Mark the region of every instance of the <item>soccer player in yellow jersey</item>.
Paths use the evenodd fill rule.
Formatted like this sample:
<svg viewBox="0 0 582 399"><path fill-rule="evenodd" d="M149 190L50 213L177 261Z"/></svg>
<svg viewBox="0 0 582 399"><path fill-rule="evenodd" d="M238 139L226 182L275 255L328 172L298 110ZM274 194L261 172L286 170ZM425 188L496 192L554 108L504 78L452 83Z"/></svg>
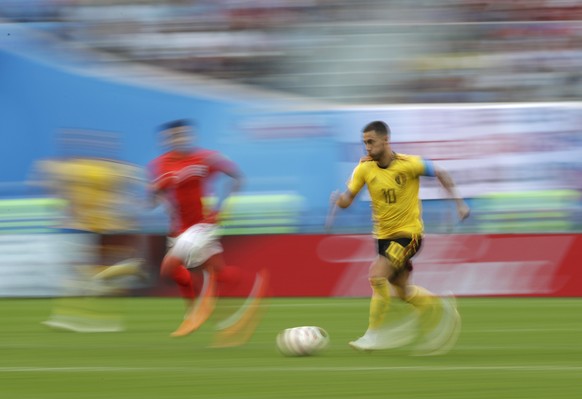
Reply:
<svg viewBox="0 0 582 399"><path fill-rule="evenodd" d="M126 232L133 229L133 220L122 209L128 200L127 191L131 181L137 179L137 168L127 164L104 158L78 158L56 161L43 161L42 166L46 175L50 175L54 189L67 203L67 214L63 224L65 228L101 234L111 234L117 232Z"/></svg>
<svg viewBox="0 0 582 399"><path fill-rule="evenodd" d="M390 129L383 121L373 121L363 128L363 141L367 154L355 168L345 193L332 193L332 202L340 208L348 208L365 184L371 197L374 236L377 241L378 255L369 267L369 280L373 292L370 304L369 323L366 333L357 340L350 342L351 347L361 350L388 349L393 344L382 339L383 334L382 325L391 297L390 284L399 298L414 306L425 319L436 314L442 319L445 312L456 314L456 309L444 309L445 303L433 294L421 287L409 285L409 277L412 270L411 259L420 247L423 233L423 226L419 196L420 176L435 176L447 192L455 200L459 218L462 220L468 217L470 211L464 200L457 195L455 186L449 174L433 165L430 161L417 156L398 154L392 151L390 143ZM425 343L426 351L438 350L431 342ZM425 335L436 334L425 329ZM435 336L443 337L442 332Z"/></svg>
<svg viewBox="0 0 582 399"><path fill-rule="evenodd" d="M93 297L117 294L122 285L118 283L120 277L133 276L145 279L146 274L142 267L143 259L132 257L136 250L133 246L134 217L127 210L136 203L131 196L132 188L139 180L139 168L112 158L108 147L110 138L97 132L83 131L63 132L63 142L76 144L66 150L74 152L59 159L40 161L37 166L37 178L43 177L40 183L64 202L64 214L59 225L59 231L72 240L70 258L69 280L65 296ZM61 300L49 319L44 324L56 328L87 332L116 331L121 328L114 319L108 326L98 321L93 324L88 315L98 312L78 312L71 316L72 309L82 307L67 300ZM85 245L79 245L77 240L81 240Z"/></svg>

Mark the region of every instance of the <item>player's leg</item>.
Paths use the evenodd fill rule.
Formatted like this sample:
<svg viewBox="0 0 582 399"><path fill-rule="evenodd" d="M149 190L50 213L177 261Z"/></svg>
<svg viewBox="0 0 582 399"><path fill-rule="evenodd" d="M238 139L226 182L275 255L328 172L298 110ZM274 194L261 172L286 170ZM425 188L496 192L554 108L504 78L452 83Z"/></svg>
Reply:
<svg viewBox="0 0 582 399"><path fill-rule="evenodd" d="M455 344L460 334L461 324L461 317L456 307L456 302L454 296L450 295L442 298L442 310L440 319L423 333L415 347L413 354L419 356L426 356L441 355L447 353Z"/></svg>
<svg viewBox="0 0 582 399"><path fill-rule="evenodd" d="M378 254L376 258L371 264L369 268L368 278L372 289L372 295L370 305L369 321L368 330L376 330L380 329L384 321L385 315L389 306L391 297L388 277L389 277L392 270L390 261L386 254L387 250L392 240L380 239L376 241Z"/></svg>
<svg viewBox="0 0 582 399"><path fill-rule="evenodd" d="M107 280L113 280L121 277L136 276L142 279L147 279L147 275L142 268L144 264L144 259L140 258L128 258L112 265L104 267L93 276L94 279Z"/></svg>
<svg viewBox="0 0 582 399"><path fill-rule="evenodd" d="M265 305L263 298L267 295L268 285L268 272L264 269L256 274L251 288L241 306L233 313L216 324L216 332L212 346L215 347L230 347L243 345L252 337L264 313ZM243 273L247 275L250 273Z"/></svg>
<svg viewBox="0 0 582 399"><path fill-rule="evenodd" d="M174 281L178 286L182 297L185 300L187 309L191 308L195 299L195 292L193 282L189 270L185 267L182 259L169 253L163 258L160 271L160 277Z"/></svg>
<svg viewBox="0 0 582 399"><path fill-rule="evenodd" d="M379 338L380 330L383 324L384 318L390 303L390 291L387 277L390 270L390 266L387 258L379 254L369 267L369 280L372 290L372 296L370 302L368 328L363 336L349 343L353 348L361 350L368 350L381 349L379 346Z"/></svg>
<svg viewBox="0 0 582 399"><path fill-rule="evenodd" d="M389 280L399 297L413 306L421 313L425 313L431 311L439 307L439 298L429 291L422 287L409 285L409 278L413 269L411 259L420 249L422 242L421 237L414 236L410 238L403 238L392 240L385 251L390 265Z"/></svg>
<svg viewBox="0 0 582 399"><path fill-rule="evenodd" d="M162 267L162 274L166 273L173 277L174 281L191 284L189 287L181 286L184 295L188 295L189 307L182 323L171 335L176 337L187 335L197 330L210 316L215 309L217 284L216 279L216 270L222 268L222 248L215 233L215 227L200 224L190 228L179 236L164 259ZM201 277L202 281L199 298L195 302L195 293L191 273Z"/></svg>
<svg viewBox="0 0 582 399"><path fill-rule="evenodd" d="M186 313L181 324L171 335L177 337L188 335L199 328L206 320L212 312L214 299L215 286L214 275L210 273L205 273L202 268L192 272L195 276L191 275L191 271L184 266L184 260L169 253L164 258L162 262L161 273L163 277L170 278L177 283L181 294L186 303ZM201 281L200 298L196 302L196 293L193 280ZM201 315L201 309L205 315L203 318Z"/></svg>
<svg viewBox="0 0 582 399"><path fill-rule="evenodd" d="M202 286L198 299L186 316L181 326L171 336L182 336L187 335L198 329L208 320L215 310L219 293L223 295L230 293L240 285L246 288L245 281L250 280L248 275L237 267L226 265L222 253L222 251L211 256L200 265L190 269L193 274L202 276ZM248 339L254 330L248 327L256 324L259 302L264 295L266 284L266 277L256 277L254 286L250 290L247 299L241 308L229 318L229 322L222 323L218 326L219 332L216 338L215 346L233 346L242 344ZM247 338L241 341L242 336L236 333L244 331Z"/></svg>
<svg viewBox="0 0 582 399"><path fill-rule="evenodd" d="M215 226L200 224L192 227L181 235L170 253L182 260L188 269L194 272L203 270L204 283L198 300L185 319L182 325L171 335L180 336L188 334L199 328L212 314L215 308L218 292L225 295L234 290L245 292L260 299L264 294L266 283L266 278L260 278L246 273L237 267L226 265L223 256L223 250L218 237L215 233ZM259 288L253 291L253 279L255 283L259 282ZM243 312L242 319L247 319L247 313Z"/></svg>
<svg viewBox="0 0 582 399"><path fill-rule="evenodd" d="M206 269L213 269L216 273L216 280L218 288L218 296L222 297L231 296L242 296L249 297L254 290L258 292L263 292L267 283L266 272L262 271L258 273L250 272L234 265L227 265L222 252L213 255L202 265ZM257 291L256 286L263 287Z"/></svg>
<svg viewBox="0 0 582 399"><path fill-rule="evenodd" d="M420 249L420 239L416 237L378 240L378 256L370 267L369 278L373 293L370 304L369 325L365 335L359 339L349 344L358 349L384 349L390 347L386 339L381 338L385 335L382 329L390 301L390 293L389 282L393 285L398 296L405 300L406 296L406 284L411 269L410 258Z"/></svg>
<svg viewBox="0 0 582 399"><path fill-rule="evenodd" d="M413 306L419 317L421 333L431 328L440 318L442 314L442 303L439 297L422 287L409 284L409 279L412 267L410 266L390 279L393 288L399 298Z"/></svg>
<svg viewBox="0 0 582 399"><path fill-rule="evenodd" d="M177 337L185 336L199 329L211 316L216 306L216 273L211 269L199 268L191 272L194 274L199 276L201 280L200 294L197 300L193 302L193 306L188 310L184 319L180 326L170 336Z"/></svg>
<svg viewBox="0 0 582 399"><path fill-rule="evenodd" d="M215 271L218 294L221 298L233 296L245 298L239 307L227 306L225 299L220 300L219 316L223 318L216 326L216 332L212 347L229 347L242 345L250 339L260 321L263 310L262 300L266 295L268 284L268 277L265 269L255 274L235 266L226 264L222 252L210 257L202 266L206 269L211 269Z"/></svg>
<svg viewBox="0 0 582 399"><path fill-rule="evenodd" d="M217 287L219 296L225 296L234 291L242 284L245 276L243 272L239 267L231 265L227 265L224 258L223 252L219 252L209 257L202 266L205 269L212 269L216 274Z"/></svg>
<svg viewBox="0 0 582 399"><path fill-rule="evenodd" d="M55 305L49 319L42 323L50 327L79 332L109 332L122 330L122 316L119 312L118 300L105 299L101 297L119 293L117 289L102 281L93 279L96 271L101 270L102 258L102 235L82 230L63 230L64 249L69 257L68 277L63 286L63 295L55 300Z"/></svg>
<svg viewBox="0 0 582 399"><path fill-rule="evenodd" d="M420 286L409 284L409 277L411 273L411 266L399 273L394 277L389 279L398 297L411 305L421 314L426 314L435 312L439 312L440 307L440 298L428 290Z"/></svg>
<svg viewBox="0 0 582 399"><path fill-rule="evenodd" d="M412 266L408 258L406 267L401 272L391 276L391 283L399 297L410 304L417 310L419 317L419 325L420 339L415 348L415 354L420 355L441 354L446 352L454 345L460 328L460 317L456 309L454 297L445 298L441 298L421 286L409 285L409 278L412 270Z"/></svg>
<svg viewBox="0 0 582 399"><path fill-rule="evenodd" d="M98 269L94 275L93 279L113 282L118 279L124 277L136 277L143 281L148 280L148 273L144 270L145 260L135 256L137 244L137 237L132 235L120 234L108 234L103 238L102 247L102 254L103 266Z"/></svg>
<svg viewBox="0 0 582 399"><path fill-rule="evenodd" d="M370 266L369 275L369 280L372 291L372 295L370 303L369 322L368 329L373 330L380 329L384 321L385 315L389 307L391 296L387 277L389 270L389 263L385 257L381 256L377 256L377 257Z"/></svg>

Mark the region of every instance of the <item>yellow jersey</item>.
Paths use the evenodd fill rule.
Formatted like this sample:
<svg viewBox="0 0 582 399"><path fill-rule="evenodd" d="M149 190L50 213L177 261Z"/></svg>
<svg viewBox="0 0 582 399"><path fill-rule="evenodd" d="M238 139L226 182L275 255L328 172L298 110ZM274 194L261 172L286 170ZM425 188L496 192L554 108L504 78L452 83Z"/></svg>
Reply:
<svg viewBox="0 0 582 399"><path fill-rule="evenodd" d="M132 220L123 209L128 207L131 200L128 196L128 187L133 179L137 178L137 168L129 165L111 160L94 158L74 158L62 161L46 161L42 166L51 181L52 185L66 202L68 214L64 227L100 233L130 230L133 226Z"/></svg>
<svg viewBox="0 0 582 399"><path fill-rule="evenodd" d="M403 237L410 237L414 235L423 235L422 209L419 197L420 175L434 176L434 169L431 162L416 156L400 154L394 154L394 158L387 168L382 168L374 161L367 161L359 163L354 170L351 178L347 185L350 191L355 197L366 184L371 199L372 217L374 225L373 232L375 238L380 239Z"/></svg>

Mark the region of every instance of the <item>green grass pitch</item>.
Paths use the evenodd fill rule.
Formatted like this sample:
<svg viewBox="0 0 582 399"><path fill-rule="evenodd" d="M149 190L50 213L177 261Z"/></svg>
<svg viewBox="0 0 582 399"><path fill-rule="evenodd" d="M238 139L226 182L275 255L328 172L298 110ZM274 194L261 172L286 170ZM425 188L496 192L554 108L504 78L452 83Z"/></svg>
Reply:
<svg viewBox="0 0 582 399"><path fill-rule="evenodd" d="M0 399L63 399L104 398L110 399L221 398L472 398L582 398L582 299L498 298L459 299L459 309L463 319L463 328L457 346L447 355L435 357L411 357L409 348L371 353L358 353L346 343L362 334L367 324L368 299L326 299L302 298L270 299L262 322L249 344L238 348L214 349L208 347L213 335L212 322L186 338L170 338L169 334L179 323L183 310L183 303L177 298L118 298L108 300L122 307L127 331L118 333L87 334L53 331L40 324L50 313L53 302L47 299L1 299L0 360ZM275 348L275 336L281 329L301 325L316 325L325 328L331 336L330 346L317 357L284 358ZM394 301L394 312L402 311L403 306Z"/></svg>

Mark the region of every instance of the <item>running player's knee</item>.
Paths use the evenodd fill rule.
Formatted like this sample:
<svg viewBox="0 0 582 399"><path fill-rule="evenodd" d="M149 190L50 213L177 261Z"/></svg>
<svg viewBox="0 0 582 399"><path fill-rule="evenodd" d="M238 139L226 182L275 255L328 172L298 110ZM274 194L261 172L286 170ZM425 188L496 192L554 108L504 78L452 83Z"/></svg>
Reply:
<svg viewBox="0 0 582 399"><path fill-rule="evenodd" d="M371 276L373 277L369 277L369 281L370 285L372 288L386 285L387 281L388 280L384 277L375 277Z"/></svg>
<svg viewBox="0 0 582 399"><path fill-rule="evenodd" d="M176 271L182 265L182 261L178 258L173 256L168 255L163 259L160 271L160 276L169 279L173 279Z"/></svg>

